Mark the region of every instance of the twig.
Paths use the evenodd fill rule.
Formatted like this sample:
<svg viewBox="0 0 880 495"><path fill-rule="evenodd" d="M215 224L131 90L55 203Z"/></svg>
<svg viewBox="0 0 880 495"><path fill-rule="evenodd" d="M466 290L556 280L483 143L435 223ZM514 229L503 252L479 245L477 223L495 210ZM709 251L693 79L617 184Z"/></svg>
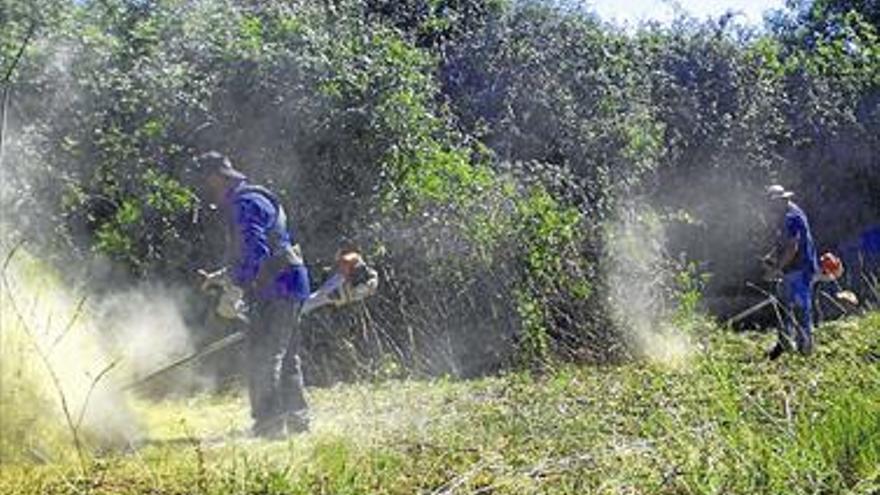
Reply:
<svg viewBox="0 0 880 495"><path fill-rule="evenodd" d="M0 270L5 274L7 268L9 264L20 247L25 243L25 239L20 239L12 248L8 253Z"/></svg>
<svg viewBox="0 0 880 495"><path fill-rule="evenodd" d="M860 275L863 280L868 288L872 293L876 302L880 304L880 289L877 287L880 286L880 281L876 280L878 279L871 274L870 274L863 271Z"/></svg>
<svg viewBox="0 0 880 495"><path fill-rule="evenodd" d="M13 73L19 62L22 57L23 53L30 41L36 30L36 21L32 21L24 38L16 54L13 58L11 65L7 70L2 83L5 86L11 79Z"/></svg>
<svg viewBox="0 0 880 495"><path fill-rule="evenodd" d="M552 469L566 470L571 469L580 464L594 463L596 461L593 455L582 453L557 459L546 459L534 465L523 474L533 479L538 479L543 478L553 473Z"/></svg>
<svg viewBox="0 0 880 495"><path fill-rule="evenodd" d="M77 429L81 427L92 393L102 378L118 364L118 360L114 360L99 372L92 381L83 402L76 425Z"/></svg>
<svg viewBox="0 0 880 495"><path fill-rule="evenodd" d="M47 356L43 351L33 334L32 330L22 315L14 298L11 292L11 288L4 273L2 277L3 284L6 289L10 304L18 320L30 341L32 347L40 358L50 376L51 379L60 399L63 414L73 437L74 444L83 473L87 470L84 456L82 450L82 444L78 430L72 419L69 405L58 376L51 364Z"/></svg>
<svg viewBox="0 0 880 495"><path fill-rule="evenodd" d="M824 290L818 292L833 304L842 312L847 316L848 312L844 306L842 305Z"/></svg>
<svg viewBox="0 0 880 495"><path fill-rule="evenodd" d="M88 297L87 295L81 298L75 309L73 314L63 330L58 337L54 340L50 346L50 351L56 347L60 342L68 333L73 327L81 314Z"/></svg>
<svg viewBox="0 0 880 495"><path fill-rule="evenodd" d="M36 21L32 21L25 36L4 77L2 83L3 89L2 102L0 102L0 166L3 162L4 152L4 137L6 133L7 115L7 111L10 93L8 84L11 79L15 69L20 61L25 50L36 30Z"/></svg>
<svg viewBox="0 0 880 495"><path fill-rule="evenodd" d="M5 155L5 139L7 123L7 117L10 94L9 88L4 84L2 95L2 101L0 101L0 168L3 164Z"/></svg>
<svg viewBox="0 0 880 495"><path fill-rule="evenodd" d="M794 431L793 415L790 402L788 393L784 393L784 410L786 418L786 422L790 435L794 435Z"/></svg>
<svg viewBox="0 0 880 495"><path fill-rule="evenodd" d="M760 402L750 395L746 395L745 398L749 402L749 406L756 409L760 413L769 421L773 423L777 423L782 428L790 430L791 425L784 420L781 420L772 415ZM790 420L787 395L786 394L784 404L785 404L786 418Z"/></svg>
<svg viewBox="0 0 880 495"><path fill-rule="evenodd" d="M11 285L6 275L6 267L13 256L9 255L0 272L0 278L9 298L10 304L31 345L41 360L47 370L60 399L63 414L73 438L74 444L83 474L86 472L87 468L82 444L77 426L73 421L72 416L68 402L59 378L46 354L43 351L35 337L32 329L24 318L14 297Z"/></svg>
<svg viewBox="0 0 880 495"><path fill-rule="evenodd" d="M181 421L185 436L185 440L192 446L196 455L197 469L197 477L196 484L198 489L198 493L204 494L207 493L207 472L205 466L205 461L203 445L201 440L195 436L188 426L185 420Z"/></svg>
<svg viewBox="0 0 880 495"><path fill-rule="evenodd" d="M450 480L433 492L433 495L451 495L460 487L466 483L479 473L488 463L488 461L484 459L474 464L472 468L458 476Z"/></svg>

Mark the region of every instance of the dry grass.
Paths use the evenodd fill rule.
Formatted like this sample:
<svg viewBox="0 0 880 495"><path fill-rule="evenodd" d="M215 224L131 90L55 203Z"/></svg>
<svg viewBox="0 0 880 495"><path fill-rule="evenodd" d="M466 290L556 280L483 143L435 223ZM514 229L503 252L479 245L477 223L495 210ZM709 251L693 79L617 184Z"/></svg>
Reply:
<svg viewBox="0 0 880 495"><path fill-rule="evenodd" d="M205 397L161 403L136 402L133 407L146 424L150 440L133 451L97 456L84 477L69 463L42 465L27 463L2 466L1 493L262 493L875 493L880 487L880 315L863 318L831 324L819 329L817 354L808 359L792 355L772 364L761 359L761 352L771 341L770 335L723 335L718 330L697 339L699 349L687 366L667 367L641 362L606 368L563 368L551 375L537 376L521 373L475 381L391 382L345 386L311 391L315 420L313 432L277 442L255 441L240 434L248 424L246 403L238 396Z"/></svg>

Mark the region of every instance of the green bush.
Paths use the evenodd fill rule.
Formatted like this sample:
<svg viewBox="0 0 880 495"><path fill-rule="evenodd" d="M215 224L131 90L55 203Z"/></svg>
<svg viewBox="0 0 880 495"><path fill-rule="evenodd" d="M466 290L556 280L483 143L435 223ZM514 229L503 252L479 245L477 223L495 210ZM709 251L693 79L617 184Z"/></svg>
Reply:
<svg viewBox="0 0 880 495"><path fill-rule="evenodd" d="M562 2L492 0L373 2L108 1L102 2L11 2L0 42L4 62L29 41L9 85L8 132L4 132L5 209L12 224L38 226L19 230L62 266L82 266L100 257L114 282L156 278L192 286L193 269L216 265L222 246L221 219L195 201L192 155L210 148L228 152L240 167L281 194L318 280L341 241L358 243L382 270L383 294L363 306L317 319L307 341L314 376L353 378L386 369L389 359L415 373L480 373L503 367L519 349L543 362L549 357L606 360L618 354L621 333L614 326L601 260L608 256L608 227L630 203L678 213L688 221L668 220L666 251L674 261L680 253L713 277L698 284L682 279L681 315L693 313L701 297L711 307L758 275L754 255L764 250L760 193L769 182L782 182L798 192L823 248L843 243L880 219L876 159L879 147L877 13L861 3L827 2L772 18L764 32L749 31L728 18L645 26L630 34L605 24L585 9ZM194 328L207 325L201 316L192 315Z"/></svg>

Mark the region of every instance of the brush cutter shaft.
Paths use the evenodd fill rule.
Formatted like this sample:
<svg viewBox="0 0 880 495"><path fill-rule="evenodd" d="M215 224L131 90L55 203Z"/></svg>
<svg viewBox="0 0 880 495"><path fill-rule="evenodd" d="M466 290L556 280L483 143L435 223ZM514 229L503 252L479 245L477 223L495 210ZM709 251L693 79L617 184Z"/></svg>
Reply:
<svg viewBox="0 0 880 495"><path fill-rule="evenodd" d="M245 332L239 331L218 340L208 345L202 349L170 363L122 387L122 390L130 390L141 386L154 379L191 362L204 358L229 347L245 339Z"/></svg>
<svg viewBox="0 0 880 495"><path fill-rule="evenodd" d="M753 314L776 301L776 297L768 297L768 298L752 306L732 317L725 322L725 326L730 326L749 316Z"/></svg>

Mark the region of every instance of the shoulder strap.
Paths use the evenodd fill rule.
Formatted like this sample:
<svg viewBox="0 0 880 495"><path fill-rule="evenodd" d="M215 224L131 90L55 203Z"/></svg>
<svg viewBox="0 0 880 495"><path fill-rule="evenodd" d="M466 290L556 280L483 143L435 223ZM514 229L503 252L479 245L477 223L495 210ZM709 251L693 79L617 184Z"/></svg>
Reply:
<svg viewBox="0 0 880 495"><path fill-rule="evenodd" d="M278 197L268 189L260 185L248 184L244 184L237 190L237 194L256 193L265 197L273 204L276 214L271 230L270 241L273 252L277 253L282 249L290 242L287 230L287 220L285 211Z"/></svg>
<svg viewBox="0 0 880 495"><path fill-rule="evenodd" d="M280 201L277 196L268 189L264 187L259 185L249 184L244 184L239 187L236 191L237 194L256 193L261 194L272 202L274 207L280 208Z"/></svg>

